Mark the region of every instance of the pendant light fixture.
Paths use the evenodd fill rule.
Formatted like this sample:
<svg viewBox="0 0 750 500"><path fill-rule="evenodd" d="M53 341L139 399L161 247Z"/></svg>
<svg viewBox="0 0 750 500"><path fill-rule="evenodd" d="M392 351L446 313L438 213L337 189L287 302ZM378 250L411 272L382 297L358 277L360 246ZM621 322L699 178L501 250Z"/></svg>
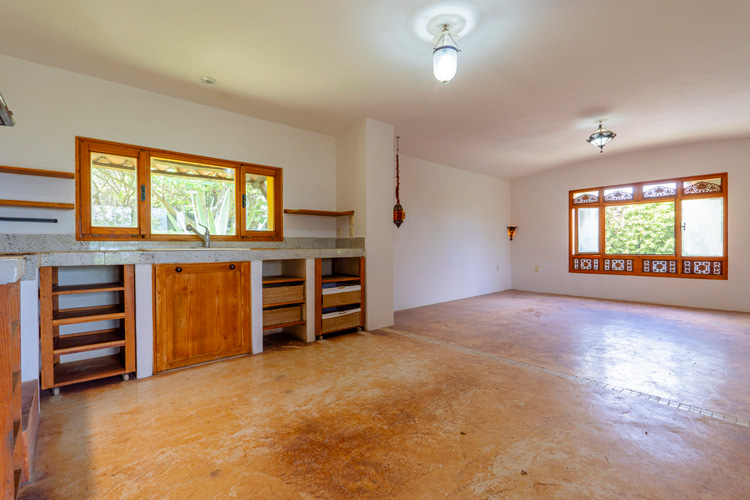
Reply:
<svg viewBox="0 0 750 500"><path fill-rule="evenodd" d="M441 33L434 38L433 59L433 70L435 78L442 83L446 84L455 76L457 69L457 58L459 50L457 45L458 35L451 31L448 24L443 24Z"/></svg>
<svg viewBox="0 0 750 500"><path fill-rule="evenodd" d="M397 136L396 164L396 186L395 190L396 202L397 202L393 209L393 221L398 229L405 219L405 212L400 202L400 195L399 191L400 185L399 158L399 144L400 136Z"/></svg>
<svg viewBox="0 0 750 500"><path fill-rule="evenodd" d="M603 147L616 137L615 133L603 128L602 126L602 122L600 119L599 123L599 127L586 141L600 148L600 153L603 153Z"/></svg>

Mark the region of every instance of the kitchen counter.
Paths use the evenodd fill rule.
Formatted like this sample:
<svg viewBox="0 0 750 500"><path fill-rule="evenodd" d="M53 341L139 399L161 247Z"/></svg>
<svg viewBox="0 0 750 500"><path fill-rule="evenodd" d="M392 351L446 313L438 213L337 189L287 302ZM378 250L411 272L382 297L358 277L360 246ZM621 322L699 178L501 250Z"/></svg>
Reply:
<svg viewBox="0 0 750 500"><path fill-rule="evenodd" d="M343 257L360 257L365 255L363 238L340 239L332 238L288 238L281 242L216 242L212 248L203 248L192 243L151 241L147 242L98 242L76 241L72 235L3 235L4 241L0 238L0 252L5 256L1 259L25 262L19 271L24 280L35 280L38 267L51 266L94 266L99 265L197 263L278 260Z"/></svg>

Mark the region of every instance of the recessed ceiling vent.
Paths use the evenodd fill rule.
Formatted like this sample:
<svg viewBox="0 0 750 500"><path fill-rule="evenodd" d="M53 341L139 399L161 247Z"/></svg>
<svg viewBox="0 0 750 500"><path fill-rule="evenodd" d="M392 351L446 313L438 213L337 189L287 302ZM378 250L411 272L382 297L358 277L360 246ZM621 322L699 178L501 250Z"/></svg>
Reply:
<svg viewBox="0 0 750 500"><path fill-rule="evenodd" d="M0 125L5 126L14 126L15 124L12 111L8 108L1 94L0 95Z"/></svg>

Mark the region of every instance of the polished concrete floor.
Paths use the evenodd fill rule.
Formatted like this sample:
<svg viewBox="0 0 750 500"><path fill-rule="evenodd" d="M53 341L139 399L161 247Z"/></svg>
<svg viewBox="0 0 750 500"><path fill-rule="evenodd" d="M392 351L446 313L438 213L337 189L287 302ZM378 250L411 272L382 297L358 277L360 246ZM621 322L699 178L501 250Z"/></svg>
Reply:
<svg viewBox="0 0 750 500"><path fill-rule="evenodd" d="M86 388L64 388L58 397L43 396L38 453L32 481L21 488L21 499L390 499L498 499L555 498L750 499L750 387L750 315L645 305L516 292L505 292L399 312L391 329L337 336L310 345L270 338L266 354L228 360L135 381L91 384Z"/></svg>

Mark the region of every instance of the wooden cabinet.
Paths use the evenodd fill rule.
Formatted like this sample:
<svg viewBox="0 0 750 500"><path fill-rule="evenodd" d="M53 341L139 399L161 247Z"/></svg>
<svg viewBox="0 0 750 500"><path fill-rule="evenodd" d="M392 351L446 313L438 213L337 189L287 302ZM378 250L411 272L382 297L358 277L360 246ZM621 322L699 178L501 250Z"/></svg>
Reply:
<svg viewBox="0 0 750 500"><path fill-rule="evenodd" d="M55 394L60 386L118 375L128 378L128 374L135 371L135 332L134 265L117 266L97 266L116 275L113 281L75 283L77 276L85 274L84 270L74 268L40 267L40 323L41 389L52 389ZM114 354L75 360L63 363L61 356L76 355L104 349L120 351ZM97 297L103 297L103 301L110 303L81 307L61 307L61 300L74 305L84 296L98 303ZM106 328L92 330L82 325L99 322L108 326ZM62 271L71 276L66 285L59 279Z"/></svg>
<svg viewBox="0 0 750 500"><path fill-rule="evenodd" d="M316 259L316 335L319 339L326 334L357 328L365 328L365 262L364 257Z"/></svg>
<svg viewBox="0 0 750 500"><path fill-rule="evenodd" d="M226 262L228 263L155 265L155 351L155 371L157 372L237 355L250 353L250 264L246 262Z"/></svg>
<svg viewBox="0 0 750 500"><path fill-rule="evenodd" d="M11 499L15 498L20 479L23 455L21 435L22 414L20 314L19 305L19 282L0 285L0 431L2 438L0 442L0 498Z"/></svg>

